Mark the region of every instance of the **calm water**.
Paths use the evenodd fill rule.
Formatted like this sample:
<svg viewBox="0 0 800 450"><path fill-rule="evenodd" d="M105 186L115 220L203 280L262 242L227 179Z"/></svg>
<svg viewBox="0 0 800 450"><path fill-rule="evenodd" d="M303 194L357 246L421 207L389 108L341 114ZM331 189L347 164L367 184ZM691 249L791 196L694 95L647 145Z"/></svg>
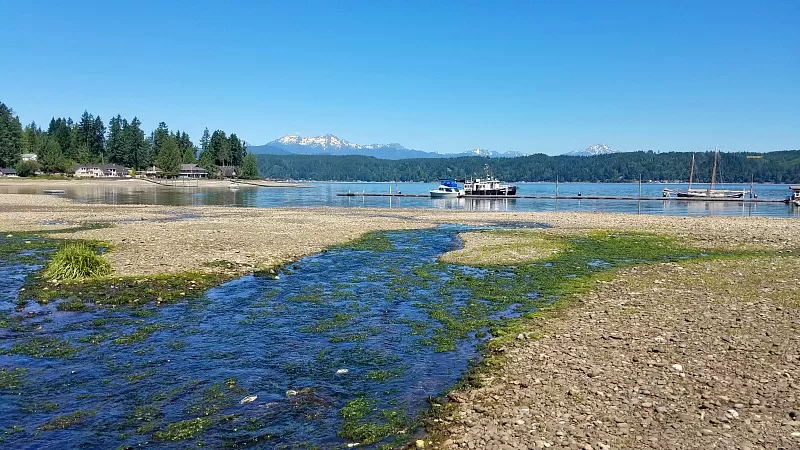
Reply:
<svg viewBox="0 0 800 450"><path fill-rule="evenodd" d="M410 183L308 183L302 188L271 188L243 187L236 192L225 188L180 188L154 187L123 181L91 186L77 185L65 188L67 197L87 203L186 205L224 205L254 207L283 207L346 206L385 208L433 208L504 211L585 211L624 212L663 215L710 215L800 217L800 209L783 203L705 202L690 202L674 199L659 201L574 200L495 199L441 199L419 198L341 197L335 194L348 192L386 193L398 191L409 194L426 194L438 184ZM593 195L638 196L639 184L574 183L558 185L559 195ZM756 185L754 190L760 198L786 198L790 192L787 185ZM555 195L555 184L544 183L540 184L519 184L518 195ZM642 184L642 196L660 197L665 187L685 189L686 185ZM0 186L0 192L41 193L39 188ZM749 185L729 184L724 188L747 189ZM693 186L702 189L702 183Z"/></svg>

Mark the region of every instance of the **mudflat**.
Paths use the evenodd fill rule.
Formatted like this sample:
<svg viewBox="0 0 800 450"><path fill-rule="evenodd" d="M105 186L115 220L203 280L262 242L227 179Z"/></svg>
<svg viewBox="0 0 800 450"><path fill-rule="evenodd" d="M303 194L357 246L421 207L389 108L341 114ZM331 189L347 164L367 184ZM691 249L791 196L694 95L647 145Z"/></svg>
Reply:
<svg viewBox="0 0 800 450"><path fill-rule="evenodd" d="M670 217L601 213L545 213L323 208L256 209L252 208L89 205L41 195L0 195L0 230L11 233L62 230L58 237L103 240L113 245L107 256L119 276L218 270L218 261L231 262L225 268L239 274L293 260L354 239L369 231L433 227L439 224L508 224L510 228L538 223L550 227L516 235L465 233L465 250L444 256L460 263L495 250L503 251L501 265L544 258L561 249L529 244L537 235L578 235L598 230L663 233L692 248L770 251L770 256L646 265L620 270L611 282L598 282L590 291L570 300L568 307L525 322L525 331L505 345L502 367L483 375L481 386L452 391L447 412L431 425L431 445L443 448L583 448L794 448L800 445L800 326L797 219L722 217ZM88 223L105 223L110 227L86 229Z"/></svg>

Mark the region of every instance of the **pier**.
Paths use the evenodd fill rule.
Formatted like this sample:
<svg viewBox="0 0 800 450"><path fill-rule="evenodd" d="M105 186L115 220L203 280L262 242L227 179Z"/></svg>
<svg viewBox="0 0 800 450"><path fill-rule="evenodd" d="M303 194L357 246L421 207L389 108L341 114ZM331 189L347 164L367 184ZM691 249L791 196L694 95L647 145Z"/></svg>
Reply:
<svg viewBox="0 0 800 450"><path fill-rule="evenodd" d="M713 202L733 202L756 203L786 203L786 199L766 198L726 198L704 197L680 197L648 196L578 195L516 195L512 196L500 195L465 195L458 198L487 199L523 199L546 200L605 200L628 201L662 201ZM367 197L430 198L430 194L407 194L385 193L374 193L362 192L360 193L349 192L345 193L337 193L336 196L353 197Z"/></svg>

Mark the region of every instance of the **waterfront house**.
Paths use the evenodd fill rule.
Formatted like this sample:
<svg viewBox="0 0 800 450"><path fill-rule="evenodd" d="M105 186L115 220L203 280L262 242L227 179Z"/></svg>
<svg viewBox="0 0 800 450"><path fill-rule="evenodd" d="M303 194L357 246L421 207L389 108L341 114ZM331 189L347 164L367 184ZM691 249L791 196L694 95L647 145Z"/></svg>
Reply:
<svg viewBox="0 0 800 450"><path fill-rule="evenodd" d="M241 171L239 167L235 166L219 166L220 174L223 178L235 178Z"/></svg>
<svg viewBox="0 0 800 450"><path fill-rule="evenodd" d="M18 176L16 170L11 168L0 168L0 177L16 177Z"/></svg>
<svg viewBox="0 0 800 450"><path fill-rule="evenodd" d="M163 170L153 165L153 166L147 168L140 172L140 176L141 175L147 178L154 178L163 176Z"/></svg>
<svg viewBox="0 0 800 450"><path fill-rule="evenodd" d="M25 153L21 155L21 158L23 162L28 161L35 161L39 160L37 154L33 153Z"/></svg>
<svg viewBox="0 0 800 450"><path fill-rule="evenodd" d="M207 170L200 167L196 164L180 164L180 170L178 176L180 178L206 178L210 175Z"/></svg>
<svg viewBox="0 0 800 450"><path fill-rule="evenodd" d="M129 176L129 169L123 166L112 164L79 164L73 167L75 177L106 178L120 178Z"/></svg>

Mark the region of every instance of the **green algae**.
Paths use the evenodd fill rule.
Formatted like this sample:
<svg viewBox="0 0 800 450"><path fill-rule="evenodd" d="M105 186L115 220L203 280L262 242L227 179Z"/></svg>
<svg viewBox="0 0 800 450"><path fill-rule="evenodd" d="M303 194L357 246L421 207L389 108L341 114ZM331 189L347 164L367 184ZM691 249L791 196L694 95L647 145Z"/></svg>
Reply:
<svg viewBox="0 0 800 450"><path fill-rule="evenodd" d="M412 424L410 419L401 409L381 409L377 407L375 401L363 395L348 402L340 411L342 423L339 433L340 437L365 444L371 444L377 442L390 435L399 433L407 429Z"/></svg>
<svg viewBox="0 0 800 450"><path fill-rule="evenodd" d="M212 419L205 417L199 417L197 418L171 423L166 426L164 430L159 431L153 434L154 439L162 441L175 441L193 439L205 431L209 429L212 424Z"/></svg>
<svg viewBox="0 0 800 450"><path fill-rule="evenodd" d="M204 391L200 397L193 402L186 412L193 415L209 416L217 413L228 407L236 404L238 397L244 394L245 390L238 386L237 381L233 378L229 378L223 382L219 382L212 385Z"/></svg>
<svg viewBox="0 0 800 450"><path fill-rule="evenodd" d="M20 297L26 300L34 300L45 304L57 298L79 298L83 303L90 302L95 306L135 306L154 302L158 304L175 302L199 297L207 290L229 280L231 276L223 274L196 272L181 273L147 276L110 277L53 284L41 277L36 277L26 285L26 291Z"/></svg>
<svg viewBox="0 0 800 450"><path fill-rule="evenodd" d="M83 422L87 419L96 415L95 411L78 410L69 414L57 417L45 424L37 428L37 430L44 431L70 428Z"/></svg>
<svg viewBox="0 0 800 450"><path fill-rule="evenodd" d="M395 246L388 237L385 232L377 231L369 232L357 239L346 244L333 248L347 250L364 251L383 252L395 250Z"/></svg>
<svg viewBox="0 0 800 450"><path fill-rule="evenodd" d="M14 391L20 389L25 384L25 380L28 370L24 368L0 368L0 391Z"/></svg>
<svg viewBox="0 0 800 450"><path fill-rule="evenodd" d="M113 340L114 343L118 345L124 345L143 342L158 331L171 328L171 326L163 324L148 324L140 327L131 333L120 336Z"/></svg>
<svg viewBox="0 0 800 450"><path fill-rule="evenodd" d="M9 349L0 349L0 354L15 355L21 355L39 358L68 358L72 357L78 353L79 348L71 345L69 341L52 337L34 337L21 342L16 343Z"/></svg>

